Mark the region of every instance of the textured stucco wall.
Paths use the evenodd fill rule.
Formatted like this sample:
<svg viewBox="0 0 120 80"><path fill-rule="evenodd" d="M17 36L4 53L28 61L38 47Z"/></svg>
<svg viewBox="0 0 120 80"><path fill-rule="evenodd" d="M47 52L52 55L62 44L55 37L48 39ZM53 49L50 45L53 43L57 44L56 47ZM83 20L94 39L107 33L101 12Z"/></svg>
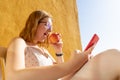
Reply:
<svg viewBox="0 0 120 80"><path fill-rule="evenodd" d="M16 36L18 36L19 32L21 31L24 26L26 20L28 16L32 11L41 9L44 10L45 10L52 14L53 18L53 26L54 26L53 30L62 34L62 36L64 44L63 50L65 54L65 60L67 60L71 52L75 49L82 49L81 47L81 43L79 30L78 19L78 15L76 3L76 0L0 0L0 46L7 46L12 38ZM49 48L50 52L53 53L52 55L54 56L54 52L53 49Z"/></svg>

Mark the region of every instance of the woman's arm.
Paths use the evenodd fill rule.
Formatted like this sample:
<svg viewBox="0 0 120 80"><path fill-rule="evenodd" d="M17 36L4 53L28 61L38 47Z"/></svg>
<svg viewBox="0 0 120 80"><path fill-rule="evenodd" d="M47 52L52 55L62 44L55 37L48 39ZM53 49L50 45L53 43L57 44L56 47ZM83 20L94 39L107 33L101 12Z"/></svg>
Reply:
<svg viewBox="0 0 120 80"><path fill-rule="evenodd" d="M64 61L63 54L64 56L64 54L62 50L63 46L63 42L61 38L59 41L60 42L55 43L51 43L51 44L53 47L55 51L56 58L56 62L57 64L65 62ZM60 57L60 55L61 55L61 56Z"/></svg>
<svg viewBox="0 0 120 80"><path fill-rule="evenodd" d="M87 55L82 54L84 53L79 54L77 54L81 52L74 52L73 55L68 62L63 63L59 64L57 64L50 66L39 67L31 68L25 68L24 53L25 47L26 49L26 44L24 40L20 38L16 38L18 39L14 39L10 45L9 45L7 53L6 69L6 80L34 80L32 79L39 80L55 80L71 73L72 72L76 71L77 70L82 66L87 59Z"/></svg>

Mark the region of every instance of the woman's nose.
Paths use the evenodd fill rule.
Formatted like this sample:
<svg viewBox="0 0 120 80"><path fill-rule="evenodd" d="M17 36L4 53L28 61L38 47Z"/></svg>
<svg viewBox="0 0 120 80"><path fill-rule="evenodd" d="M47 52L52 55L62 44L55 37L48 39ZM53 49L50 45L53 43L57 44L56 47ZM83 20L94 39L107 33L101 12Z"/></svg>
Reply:
<svg viewBox="0 0 120 80"><path fill-rule="evenodd" d="M52 30L52 28L50 28L49 27L48 32L51 32Z"/></svg>

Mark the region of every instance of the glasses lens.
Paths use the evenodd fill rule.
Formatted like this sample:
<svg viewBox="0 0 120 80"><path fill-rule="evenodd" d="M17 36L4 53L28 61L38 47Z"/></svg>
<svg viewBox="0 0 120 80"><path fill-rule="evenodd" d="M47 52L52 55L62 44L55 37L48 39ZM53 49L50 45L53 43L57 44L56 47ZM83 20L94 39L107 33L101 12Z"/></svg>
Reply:
<svg viewBox="0 0 120 80"><path fill-rule="evenodd" d="M51 29L51 26L49 22L41 22L39 23L44 23L46 25L47 29Z"/></svg>
<svg viewBox="0 0 120 80"><path fill-rule="evenodd" d="M48 29L51 29L51 26L49 22L47 25Z"/></svg>

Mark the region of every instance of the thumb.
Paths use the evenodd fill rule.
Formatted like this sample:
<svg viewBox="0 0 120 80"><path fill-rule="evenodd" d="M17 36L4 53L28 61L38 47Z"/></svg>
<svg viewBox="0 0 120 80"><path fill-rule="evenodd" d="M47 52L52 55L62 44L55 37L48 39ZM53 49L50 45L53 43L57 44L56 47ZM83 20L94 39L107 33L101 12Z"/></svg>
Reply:
<svg viewBox="0 0 120 80"><path fill-rule="evenodd" d="M91 53L93 50L95 46L94 44L93 46L89 48L89 49L84 52L84 53L88 55L91 54Z"/></svg>

